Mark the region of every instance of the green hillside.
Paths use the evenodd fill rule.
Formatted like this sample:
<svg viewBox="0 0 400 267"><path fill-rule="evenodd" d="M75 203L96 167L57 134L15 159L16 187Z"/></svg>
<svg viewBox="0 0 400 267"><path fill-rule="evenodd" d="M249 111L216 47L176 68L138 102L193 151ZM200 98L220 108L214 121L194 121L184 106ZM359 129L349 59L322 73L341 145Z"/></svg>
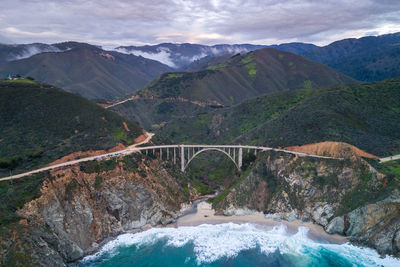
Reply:
<svg viewBox="0 0 400 267"><path fill-rule="evenodd" d="M69 93L55 87L27 80L19 80L10 82L6 81L0 82L0 171L7 172L10 168L18 172L45 164L72 152L93 149L108 149L120 143L132 144L134 138L140 135L142 131L137 125L112 112L108 111L86 99L74 94ZM125 128L123 122L127 125L129 132Z"/></svg>
<svg viewBox="0 0 400 267"><path fill-rule="evenodd" d="M336 86L327 88L290 91L267 95L246 101L241 104L210 113L201 114L197 116L175 120L161 128L159 134L168 137L174 142L257 144L273 147L299 145L329 140L346 142L379 156L389 155L400 152L400 78L376 83L347 86Z"/></svg>
<svg viewBox="0 0 400 267"><path fill-rule="evenodd" d="M31 57L6 63L0 67L0 77L5 77L9 74L19 74L23 76L30 76L39 81L52 84L91 99L113 99L134 92L142 87L162 73L171 71L171 68L159 62L132 55L122 54L117 52L105 51L94 46L86 44L74 43L73 49L63 52L53 52L37 54Z"/></svg>
<svg viewBox="0 0 400 267"><path fill-rule="evenodd" d="M144 89L139 92L143 95L149 95L161 98L176 97L181 97L194 100L208 101L215 100L225 105L230 105L239 103L246 99L261 95L290 89L313 88L329 85L343 83L354 83L355 80L337 72L330 68L319 63L313 62L301 56L271 48L265 48L248 53L245 55L236 55L224 63L210 67L206 70L190 73L168 73L161 76Z"/></svg>
<svg viewBox="0 0 400 267"><path fill-rule="evenodd" d="M180 118L213 110L218 107L208 106L203 107L192 103L175 100L149 99L136 99L112 107L109 109L125 117L138 124L145 129L153 129L175 118Z"/></svg>
<svg viewBox="0 0 400 267"><path fill-rule="evenodd" d="M357 39L354 38L341 40L324 47L320 47L300 53L309 58L327 65L345 74L358 80L367 82L378 81L390 78L395 78L400 77L400 33L396 33L377 36L370 36Z"/></svg>

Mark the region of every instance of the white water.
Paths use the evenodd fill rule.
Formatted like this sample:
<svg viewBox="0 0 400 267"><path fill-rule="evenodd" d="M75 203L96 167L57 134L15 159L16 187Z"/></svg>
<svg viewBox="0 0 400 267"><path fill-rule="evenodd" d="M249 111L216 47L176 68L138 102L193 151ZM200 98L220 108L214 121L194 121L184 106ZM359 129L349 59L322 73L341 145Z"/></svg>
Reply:
<svg viewBox="0 0 400 267"><path fill-rule="evenodd" d="M309 229L301 225L296 234L289 234L285 225L281 224L272 228L267 228L248 223L244 224L225 223L216 225L205 224L193 227L165 228L153 228L147 231L135 234L124 234L109 242L97 254L86 257L82 262L94 260L96 258L105 256L110 257L118 253L117 247L130 246L135 245L137 248L146 247L153 245L161 240L168 240L165 246L178 247L182 247L192 241L195 258L198 265L214 262L222 258L234 258L242 251L259 248L261 253L265 255L278 252L287 256L296 258L297 266L307 266L312 263L312 258L318 258L321 251L328 251L336 254L344 258L355 266L400 266L400 260L389 256L385 258L380 258L379 254L373 249L357 247L348 243L340 245L319 243L309 238L307 234Z"/></svg>

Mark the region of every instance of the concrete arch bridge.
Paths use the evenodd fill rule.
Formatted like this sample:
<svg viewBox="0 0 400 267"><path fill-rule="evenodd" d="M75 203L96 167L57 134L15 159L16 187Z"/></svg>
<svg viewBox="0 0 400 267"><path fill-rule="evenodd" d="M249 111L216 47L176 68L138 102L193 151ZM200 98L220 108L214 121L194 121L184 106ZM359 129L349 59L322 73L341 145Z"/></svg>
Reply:
<svg viewBox="0 0 400 267"><path fill-rule="evenodd" d="M260 152L267 151L278 151L297 155L303 157L303 156L321 158L332 158L333 157L328 157L308 154L280 149L258 146L234 145L157 145L159 146L138 147L133 150L140 151L148 156L150 152L161 160L171 160L175 165L179 160L181 172L185 172L192 160L202 153L208 151L219 151L225 155L235 164L236 168L240 171L243 164L243 152L246 151L255 155Z"/></svg>
<svg viewBox="0 0 400 267"><path fill-rule="evenodd" d="M162 160L172 160L175 165L179 160L181 172L184 172L194 158L195 158L200 154L207 151L218 151L226 155L230 159L232 160L238 170L240 171L242 164L243 152L246 150L255 154L265 151L278 151L293 154L302 157L327 158L336 159L332 157L328 157L308 154L273 148L258 146L232 145L154 145L156 146L136 147L127 148L118 152L106 153L98 156L94 156L73 160L66 162L48 166L22 173L0 178L0 181L18 179L33 174L57 168L76 164L82 162L116 157L140 152L146 154L152 153Z"/></svg>

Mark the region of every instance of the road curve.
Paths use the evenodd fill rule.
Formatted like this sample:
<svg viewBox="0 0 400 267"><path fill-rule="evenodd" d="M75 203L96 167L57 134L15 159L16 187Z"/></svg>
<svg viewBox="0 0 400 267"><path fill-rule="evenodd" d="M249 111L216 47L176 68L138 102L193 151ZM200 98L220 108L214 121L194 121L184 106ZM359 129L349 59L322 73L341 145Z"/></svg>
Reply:
<svg viewBox="0 0 400 267"><path fill-rule="evenodd" d="M52 165L38 169L23 173L6 177L0 178L0 181L11 180L16 179L27 176L37 173L57 168L76 164L82 162L89 161L102 158L105 157L111 157L119 155L128 154L132 153L135 148L136 147L143 144L148 143L154 135L154 133L151 133L145 132L146 138L144 141L134 144L123 150L115 152L103 154L98 156L93 156L75 160L70 161L58 164Z"/></svg>
<svg viewBox="0 0 400 267"><path fill-rule="evenodd" d="M132 154L133 153L145 150L161 149L166 148L179 148L183 147L188 148L234 148L250 149L262 151L274 151L287 153L299 156L300 157L308 157L328 159L342 159L340 158L328 157L303 153L280 149L273 148L269 147L255 146L233 145L159 145L143 147L136 147L149 142L154 135L153 133L146 133L147 136L145 140L141 142L128 147L126 149L115 152L74 160L63 163L58 164L45 167L27 172L19 174L6 177L0 178L0 181L12 180L24 177L33 174L57 168L76 164L82 162L100 159Z"/></svg>

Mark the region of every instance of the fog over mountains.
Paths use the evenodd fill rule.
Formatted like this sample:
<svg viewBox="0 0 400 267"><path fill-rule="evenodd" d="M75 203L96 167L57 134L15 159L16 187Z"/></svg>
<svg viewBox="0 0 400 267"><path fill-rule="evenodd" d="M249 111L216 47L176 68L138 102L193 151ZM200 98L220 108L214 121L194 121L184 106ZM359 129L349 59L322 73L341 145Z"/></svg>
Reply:
<svg viewBox="0 0 400 267"><path fill-rule="evenodd" d="M0 76L15 75L31 76L39 81L53 84L92 99L112 99L119 98L136 91L143 87L163 73L181 71L193 72L208 69L224 63L233 56L239 54L244 54L267 47L285 51L304 56L312 60L326 65L348 76L360 81L379 81L400 76L400 33L396 33L378 36L344 39L322 47L305 43L289 43L277 45L230 44L222 44L210 46L198 44L182 43L184 44L164 43L156 45L136 46L120 46L107 51L100 47L84 43L68 42L53 44L34 43L30 44L16 44L12 45L0 44Z"/></svg>

